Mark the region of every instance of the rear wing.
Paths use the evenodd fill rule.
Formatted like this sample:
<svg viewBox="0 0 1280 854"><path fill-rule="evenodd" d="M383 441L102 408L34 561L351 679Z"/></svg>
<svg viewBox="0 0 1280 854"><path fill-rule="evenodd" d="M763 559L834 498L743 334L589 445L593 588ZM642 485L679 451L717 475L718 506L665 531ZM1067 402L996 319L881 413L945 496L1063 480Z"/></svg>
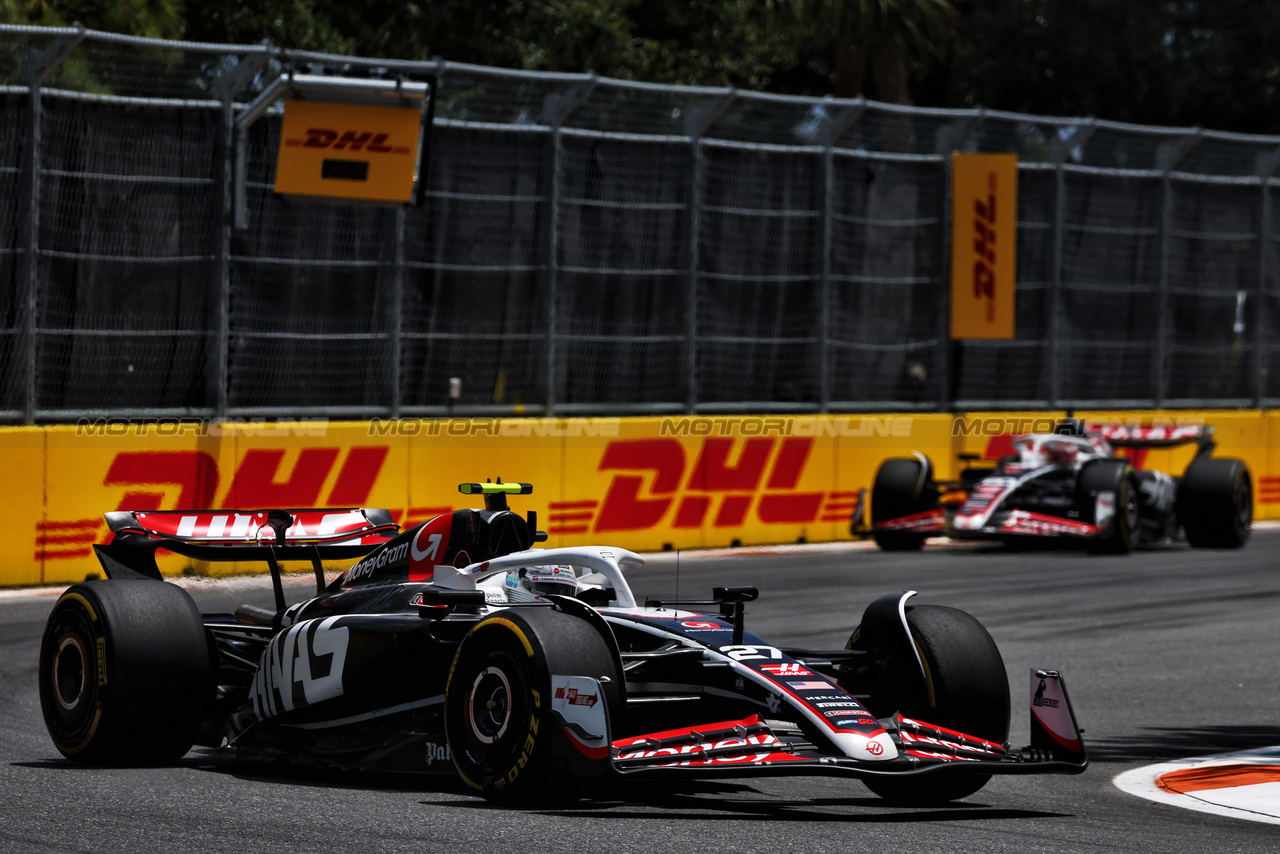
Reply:
<svg viewBox="0 0 1280 854"><path fill-rule="evenodd" d="M155 538L177 539L186 543L242 547L269 543L280 546L338 543L345 545L362 545L367 539L377 544L398 533L398 528L388 511L381 509L350 509L261 510L257 511L224 510L160 511L117 511L104 514L112 534L136 533ZM238 561L240 557L212 558Z"/></svg>
<svg viewBox="0 0 1280 854"><path fill-rule="evenodd" d="M271 571L278 604L283 602L279 560L309 560L316 574L317 590L324 589L323 559L358 559L399 534L399 528L387 510L369 508L317 509L244 511L230 510L145 511L117 511L104 514L112 535L108 543L94 545L94 550L108 578L144 577L163 580L154 556L159 548L201 561L265 561Z"/></svg>
<svg viewBox="0 0 1280 854"><path fill-rule="evenodd" d="M1116 425L1093 427L1091 431L1104 438L1114 447L1123 448L1169 448L1193 443L1199 446L1198 454L1209 454L1216 445L1213 426L1157 426L1141 427Z"/></svg>

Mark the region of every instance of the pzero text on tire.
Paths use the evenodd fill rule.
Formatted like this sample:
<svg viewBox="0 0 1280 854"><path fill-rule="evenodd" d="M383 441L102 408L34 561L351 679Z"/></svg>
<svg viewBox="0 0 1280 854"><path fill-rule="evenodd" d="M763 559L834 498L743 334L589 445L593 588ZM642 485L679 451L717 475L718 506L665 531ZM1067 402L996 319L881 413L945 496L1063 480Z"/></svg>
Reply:
<svg viewBox="0 0 1280 854"><path fill-rule="evenodd" d="M47 622L39 656L39 694L46 726L59 752L75 763L100 765L135 765L166 764L177 760L191 748L214 693L207 639L199 612L187 592L174 585L152 580L90 581L70 588L58 599Z"/></svg>

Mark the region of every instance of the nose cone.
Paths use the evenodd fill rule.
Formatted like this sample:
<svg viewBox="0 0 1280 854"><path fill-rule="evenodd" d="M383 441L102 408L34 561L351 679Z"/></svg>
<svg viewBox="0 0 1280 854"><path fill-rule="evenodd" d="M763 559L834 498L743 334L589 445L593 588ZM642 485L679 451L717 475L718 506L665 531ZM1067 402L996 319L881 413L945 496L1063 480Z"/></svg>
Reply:
<svg viewBox="0 0 1280 854"><path fill-rule="evenodd" d="M883 761L898 758L898 751L889 734L884 732L870 738L862 734L848 732L832 733L833 742L849 757L862 761Z"/></svg>

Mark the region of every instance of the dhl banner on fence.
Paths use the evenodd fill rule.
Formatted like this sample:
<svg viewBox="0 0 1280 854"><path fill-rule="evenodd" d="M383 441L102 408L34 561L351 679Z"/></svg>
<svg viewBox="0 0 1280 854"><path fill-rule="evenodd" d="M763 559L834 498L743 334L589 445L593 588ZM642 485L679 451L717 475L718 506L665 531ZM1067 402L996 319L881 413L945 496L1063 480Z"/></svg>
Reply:
<svg viewBox="0 0 1280 854"><path fill-rule="evenodd" d="M1017 157L1013 154L972 154L954 153L952 157L952 252L951 339L1013 339L1015 335L1015 285L1017 226Z"/></svg>
<svg viewBox="0 0 1280 854"><path fill-rule="evenodd" d="M78 581L100 570L91 547L108 535L103 513L115 509L241 509L366 506L387 508L403 528L475 501L457 492L457 483L493 478L534 483L533 495L512 499L516 512L535 510L552 546L604 543L645 550L846 539L858 490L871 486L877 466L886 458L921 451L932 458L939 478L955 477L961 452L997 459L1014 434L1052 430L1058 413L543 419L471 419L361 422L290 421L228 424L103 422L28 428L0 428L0 462L9 477L0 499L6 534L0 548L0 586ZM1243 458L1254 475L1257 518L1280 518L1280 414L1234 412L1084 413L1092 423L1215 425L1219 455ZM1193 447L1137 452L1142 466L1180 474L1195 453ZM165 572L191 571L189 560L171 555L160 562ZM196 565L198 572L243 571L254 567Z"/></svg>

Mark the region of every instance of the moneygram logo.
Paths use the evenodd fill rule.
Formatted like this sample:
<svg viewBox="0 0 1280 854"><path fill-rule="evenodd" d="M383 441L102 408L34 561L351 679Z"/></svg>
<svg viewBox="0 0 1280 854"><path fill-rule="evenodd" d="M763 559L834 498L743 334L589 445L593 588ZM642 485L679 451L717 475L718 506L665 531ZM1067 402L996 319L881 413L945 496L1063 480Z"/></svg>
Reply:
<svg viewBox="0 0 1280 854"><path fill-rule="evenodd" d="M799 487L815 440L805 437L735 439L712 437L689 449L673 438L610 441L596 469L614 473L602 501L592 498L549 503L549 534L582 534L593 532L639 531L666 524L674 529L693 529L709 524L716 528L734 528L745 524L750 517L765 524L800 524L847 521L857 499L857 492L800 491Z"/></svg>

